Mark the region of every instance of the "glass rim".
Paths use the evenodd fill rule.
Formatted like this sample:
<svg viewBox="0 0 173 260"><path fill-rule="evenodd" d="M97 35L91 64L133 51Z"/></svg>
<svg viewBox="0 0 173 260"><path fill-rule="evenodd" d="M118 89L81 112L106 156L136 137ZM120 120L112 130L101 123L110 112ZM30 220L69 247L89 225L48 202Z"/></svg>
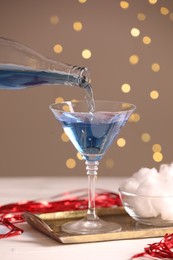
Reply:
<svg viewBox="0 0 173 260"><path fill-rule="evenodd" d="M60 105L67 104L67 105L71 103L72 104L79 103L83 104L81 103L87 103L88 101L84 99L82 100L65 100L61 102L56 102L49 105L49 108L52 110L61 111L72 114L73 113L90 113L89 111L87 112L86 111L84 112L66 111L64 111L61 109L55 108L55 106ZM125 104L129 106L129 108L127 107L126 109L122 110L116 111L117 113L120 112L125 111L123 112L128 111L132 111L136 109L136 105L133 104L133 103L122 101L105 100L97 100L97 99L93 101L96 103L104 103L111 104L109 103L116 104ZM95 113L95 112L96 111L92 112Z"/></svg>
<svg viewBox="0 0 173 260"><path fill-rule="evenodd" d="M149 199L150 198L156 199L163 198L161 199L168 198L173 198L173 195L143 195L137 194L134 192L123 191L121 187L118 189L118 190L121 195L123 195L133 197L145 198Z"/></svg>

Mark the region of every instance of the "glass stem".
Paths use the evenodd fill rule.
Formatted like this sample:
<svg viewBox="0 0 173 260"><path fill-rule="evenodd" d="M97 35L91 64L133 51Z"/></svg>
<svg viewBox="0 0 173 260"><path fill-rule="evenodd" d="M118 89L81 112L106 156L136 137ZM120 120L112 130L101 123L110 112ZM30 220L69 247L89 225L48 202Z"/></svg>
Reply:
<svg viewBox="0 0 173 260"><path fill-rule="evenodd" d="M98 161L90 162L92 161L86 161L85 164L86 164L86 168L88 177L88 208L87 215L86 219L90 221L94 220L98 220L99 219L97 215L96 216L95 203L95 181L97 176L97 172L99 163Z"/></svg>

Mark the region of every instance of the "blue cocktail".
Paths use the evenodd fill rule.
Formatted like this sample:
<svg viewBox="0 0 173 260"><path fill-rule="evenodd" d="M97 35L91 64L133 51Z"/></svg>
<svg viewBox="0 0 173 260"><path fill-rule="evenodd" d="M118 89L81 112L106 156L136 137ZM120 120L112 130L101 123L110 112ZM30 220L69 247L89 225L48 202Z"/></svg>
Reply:
<svg viewBox="0 0 173 260"><path fill-rule="evenodd" d="M105 153L119 133L122 127L124 126L132 112L134 111L135 107L134 105L127 103L108 101L95 101L95 109L92 113L88 111L88 103L85 101L70 101L66 102L51 105L50 108L58 121L61 123L63 129L75 147L82 155L86 162L86 166L89 183L88 196L88 209L86 217L79 221L66 223L62 227L63 231L73 234L89 234L109 232L119 231L121 228L119 224L115 223L106 222L102 220L96 215L95 208L95 178L97 174L98 166L99 162Z"/></svg>

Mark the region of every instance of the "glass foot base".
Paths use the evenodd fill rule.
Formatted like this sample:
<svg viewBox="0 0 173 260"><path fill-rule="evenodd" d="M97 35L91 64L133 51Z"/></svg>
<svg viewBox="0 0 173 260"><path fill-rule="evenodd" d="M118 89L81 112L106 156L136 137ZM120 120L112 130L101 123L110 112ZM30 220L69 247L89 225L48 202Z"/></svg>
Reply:
<svg viewBox="0 0 173 260"><path fill-rule="evenodd" d="M65 232L71 234L92 234L105 233L121 231L122 227L119 224L111 222L107 222L103 220L100 219L96 220L90 220L82 219L82 220L70 222L68 222L62 225L61 229Z"/></svg>

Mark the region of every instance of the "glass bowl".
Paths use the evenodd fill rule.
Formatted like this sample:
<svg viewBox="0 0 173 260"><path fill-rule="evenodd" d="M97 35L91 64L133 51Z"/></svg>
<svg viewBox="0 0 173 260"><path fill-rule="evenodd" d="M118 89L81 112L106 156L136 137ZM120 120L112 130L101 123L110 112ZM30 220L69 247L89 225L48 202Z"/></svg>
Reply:
<svg viewBox="0 0 173 260"><path fill-rule="evenodd" d="M120 188L119 190L119 194L123 205L125 210L132 218L138 222L146 225L150 225L164 227L173 225L173 196L144 196L131 193L124 191Z"/></svg>

